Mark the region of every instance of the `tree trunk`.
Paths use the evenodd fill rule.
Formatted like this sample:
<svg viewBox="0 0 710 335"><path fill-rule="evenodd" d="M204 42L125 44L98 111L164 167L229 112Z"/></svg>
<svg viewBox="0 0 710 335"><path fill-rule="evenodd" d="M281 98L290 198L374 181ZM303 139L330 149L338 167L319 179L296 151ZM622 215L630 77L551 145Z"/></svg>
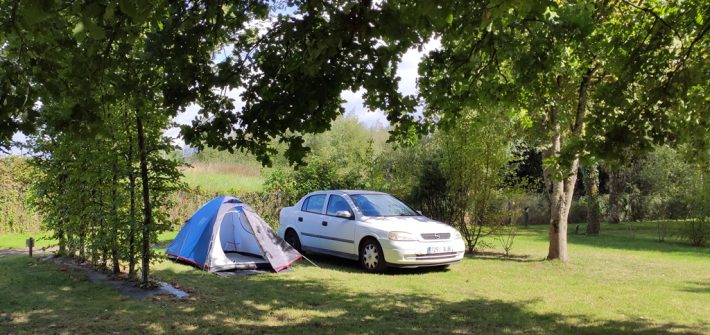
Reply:
<svg viewBox="0 0 710 335"><path fill-rule="evenodd" d="M137 135L139 148L140 164L140 169L142 184L143 210L144 218L142 230L142 259L141 280L143 285L147 285L149 283L150 249L150 235L152 224L152 212L149 189L148 167L147 158L147 149L145 143L145 135L143 129L143 124L139 115L136 119Z"/></svg>
<svg viewBox="0 0 710 335"><path fill-rule="evenodd" d="M128 273L130 277L135 276L135 265L136 261L135 257L136 251L135 240L136 232L135 203L135 196L136 176L133 167L133 150L132 135L130 127L130 122L126 122L126 132L128 140L127 161L127 166L129 174L129 189L130 195L129 220L128 251L129 268ZM129 120L127 111L125 114L126 120Z"/></svg>
<svg viewBox="0 0 710 335"><path fill-rule="evenodd" d="M585 169L584 184L587 197L587 221L588 223L586 231L587 235L598 235L600 231L600 217L599 194L599 175L598 164L594 163L589 167Z"/></svg>
<svg viewBox="0 0 710 335"><path fill-rule="evenodd" d="M620 171L616 170L610 172L609 177L609 197L608 212L610 224L611 223L617 224L620 223L620 196L622 184L621 181Z"/></svg>
<svg viewBox="0 0 710 335"><path fill-rule="evenodd" d="M112 165L112 200L111 202L112 206L111 210L113 219L112 232L111 254L112 262L112 272L116 274L120 273L118 243L118 236L120 224L118 213L118 201L117 197L118 183L118 165L117 156L114 155Z"/></svg>
<svg viewBox="0 0 710 335"><path fill-rule="evenodd" d="M569 259L567 245L568 216L573 196L574 187L576 183L579 160L574 159L570 168L561 180L557 180L552 175L550 170L543 174L550 191L549 197L550 203L550 211L549 246L547 259L550 260L558 259L566 263ZM554 155L558 154L561 148L561 136L559 132L555 135L552 149L546 155Z"/></svg>
<svg viewBox="0 0 710 335"><path fill-rule="evenodd" d="M61 255L67 255L67 247L66 249L67 240L66 235L64 230L65 228L65 219L64 221L65 214L65 210L62 208L66 208L65 205L61 205L60 214L57 219L57 227L55 236L58 240L59 247L58 254ZM65 186L66 175L60 173L59 180L59 187L63 190Z"/></svg>
<svg viewBox="0 0 710 335"><path fill-rule="evenodd" d="M568 219L576 183L579 166L579 156L575 154L569 169L558 165L547 168L543 175L550 191L550 227L549 234L550 242L547 260L559 259L564 262L568 261L567 235ZM579 140L584 132L588 89L598 65L592 64L581 78L577 98L574 121L570 136ZM562 150L562 131L556 109L552 107L549 112L549 121L553 131L552 146L546 153L550 157L558 157Z"/></svg>

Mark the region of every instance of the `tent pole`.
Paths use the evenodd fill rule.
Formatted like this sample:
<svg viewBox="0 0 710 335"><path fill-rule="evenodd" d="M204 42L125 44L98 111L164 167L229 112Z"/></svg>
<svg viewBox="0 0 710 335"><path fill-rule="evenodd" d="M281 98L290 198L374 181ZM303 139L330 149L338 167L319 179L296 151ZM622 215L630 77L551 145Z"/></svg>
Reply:
<svg viewBox="0 0 710 335"><path fill-rule="evenodd" d="M304 255L302 254L300 255L310 263L315 266L315 267L320 268L319 266L312 261L307 257Z"/></svg>

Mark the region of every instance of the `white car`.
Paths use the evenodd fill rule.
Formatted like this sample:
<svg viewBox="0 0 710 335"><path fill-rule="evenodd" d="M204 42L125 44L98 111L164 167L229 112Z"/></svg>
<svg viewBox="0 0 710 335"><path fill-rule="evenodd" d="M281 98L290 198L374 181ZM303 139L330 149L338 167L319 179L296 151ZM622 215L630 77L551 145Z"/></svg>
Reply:
<svg viewBox="0 0 710 335"><path fill-rule="evenodd" d="M386 193L367 191L335 190L313 192L305 196L292 207L283 208L280 212L280 222L278 234L298 250L333 255L358 261L367 272L382 272L387 266L400 267L444 266L460 262L464 255L465 246L460 234L457 230L450 226L430 219L413 210L398 199Z"/></svg>

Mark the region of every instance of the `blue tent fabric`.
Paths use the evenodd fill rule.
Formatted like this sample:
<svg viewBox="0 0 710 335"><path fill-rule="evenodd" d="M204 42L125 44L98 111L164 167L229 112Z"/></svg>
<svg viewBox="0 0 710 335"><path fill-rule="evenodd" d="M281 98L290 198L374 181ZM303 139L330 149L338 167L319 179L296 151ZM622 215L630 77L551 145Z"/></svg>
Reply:
<svg viewBox="0 0 710 335"><path fill-rule="evenodd" d="M266 223L247 205L240 200L230 196L222 196L211 200L194 213L192 217L188 220L166 251L168 257L189 263L208 271L217 271L235 269L248 269L256 267L256 262L268 264L277 272L284 270L303 256L276 235ZM257 257L245 262L243 257L234 255L243 251ZM239 240L223 240L221 234L231 238L240 233ZM234 250L238 241L242 241L243 250ZM265 234L254 234L255 230L269 232ZM228 251L223 250L225 243L229 244ZM231 213L239 213L236 217ZM246 246L251 244L252 248Z"/></svg>
<svg viewBox="0 0 710 335"><path fill-rule="evenodd" d="M167 254L199 266L204 266L208 254L208 250L212 235L212 231L217 213L226 197L217 197L204 205L196 212L193 215L183 227L166 251Z"/></svg>

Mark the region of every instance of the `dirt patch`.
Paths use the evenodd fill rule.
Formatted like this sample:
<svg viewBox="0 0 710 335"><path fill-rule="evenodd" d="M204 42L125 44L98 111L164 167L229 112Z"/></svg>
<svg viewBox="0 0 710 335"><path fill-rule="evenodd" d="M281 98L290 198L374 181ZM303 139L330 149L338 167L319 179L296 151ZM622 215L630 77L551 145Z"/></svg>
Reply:
<svg viewBox="0 0 710 335"><path fill-rule="evenodd" d="M483 259L491 259L511 261L524 262L529 262L542 261L539 259L533 259L528 255L519 255L511 254L507 256L503 252L499 252L477 251L473 256L474 258Z"/></svg>
<svg viewBox="0 0 710 335"><path fill-rule="evenodd" d="M26 249L0 249L0 256L5 255L14 255L23 254L28 255L29 251L29 250L25 248ZM58 248L56 247L51 247L47 248L38 248L33 250L33 255L52 253L58 250Z"/></svg>
<svg viewBox="0 0 710 335"><path fill-rule="evenodd" d="M180 299L189 297L188 293L169 284L164 282L158 282L158 287L145 289L137 286L135 282L129 281L124 278L110 275L93 269L78 263L73 259L66 257L49 256L42 258L42 261L54 263L60 265L60 271L65 271L69 268L75 270L80 271L85 273L87 280L99 284L108 286L114 289L124 296L138 300L160 296L170 296Z"/></svg>

